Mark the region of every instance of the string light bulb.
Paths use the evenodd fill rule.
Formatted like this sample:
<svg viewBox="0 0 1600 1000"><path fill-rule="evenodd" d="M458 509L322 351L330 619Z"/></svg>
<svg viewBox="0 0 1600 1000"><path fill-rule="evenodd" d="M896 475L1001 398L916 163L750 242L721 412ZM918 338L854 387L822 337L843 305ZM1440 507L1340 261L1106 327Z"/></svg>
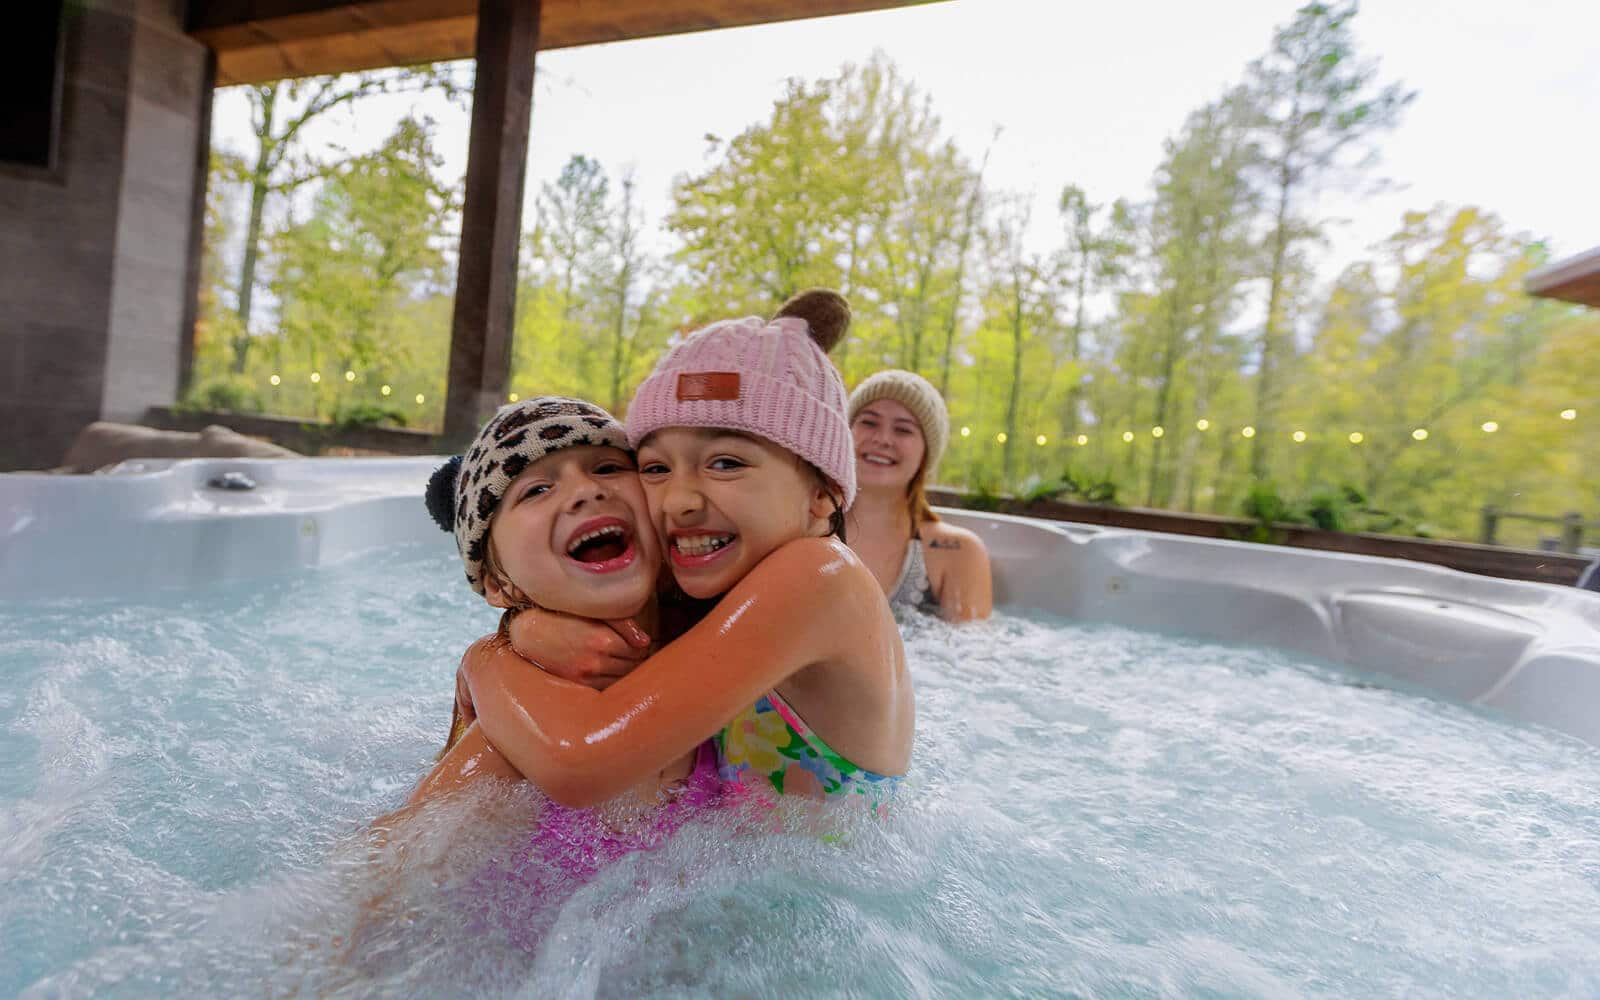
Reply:
<svg viewBox="0 0 1600 1000"><path fill-rule="evenodd" d="M1412 431L1411 435L1413 439L1420 442L1428 439L1429 435L1428 430L1421 428L1417 428Z"/></svg>
<svg viewBox="0 0 1600 1000"><path fill-rule="evenodd" d="M513 392L508 395L508 402L515 403L519 401L520 397L518 393Z"/></svg>
<svg viewBox="0 0 1600 1000"><path fill-rule="evenodd" d="M421 405L425 403L425 397L423 393L418 393L415 397L415 401L417 405Z"/></svg>
<svg viewBox="0 0 1600 1000"><path fill-rule="evenodd" d="M384 396L389 396L392 392L392 386L385 384L381 386L380 392Z"/></svg>
<svg viewBox="0 0 1600 1000"><path fill-rule="evenodd" d="M1577 417L1577 409L1569 408L1560 412L1560 419L1567 421L1574 421Z"/></svg>
<svg viewBox="0 0 1600 1000"><path fill-rule="evenodd" d="M1208 430L1210 426L1209 420L1202 418L1196 421L1196 429L1203 432Z"/></svg>
<svg viewBox="0 0 1600 1000"><path fill-rule="evenodd" d="M1364 440L1364 436L1362 432L1356 431L1351 433L1348 438L1351 444L1361 444Z"/></svg>
<svg viewBox="0 0 1600 1000"><path fill-rule="evenodd" d="M1088 442L1088 436L1084 434L1079 434L1076 439L1077 446L1086 446Z"/></svg>
<svg viewBox="0 0 1600 1000"><path fill-rule="evenodd" d="M356 373L352 370L345 370L344 377L347 382L354 382L356 378Z"/></svg>
<svg viewBox="0 0 1600 1000"><path fill-rule="evenodd" d="M1152 437L1159 439L1163 437L1165 433L1165 430L1163 426L1158 425L1153 427L1151 431Z"/></svg>
<svg viewBox="0 0 1600 1000"><path fill-rule="evenodd" d="M1123 442L1129 443L1133 442L1135 436L1132 431L1125 431L1122 435Z"/></svg>
<svg viewBox="0 0 1600 1000"><path fill-rule="evenodd" d="M1256 429L1252 426L1246 426L1241 431L1241 435L1245 438L1249 439L1254 437L1256 434Z"/></svg>
<svg viewBox="0 0 1600 1000"><path fill-rule="evenodd" d="M1047 442L1047 438L1045 434L1040 434L1035 438L1037 446L1044 446Z"/></svg>
<svg viewBox="0 0 1600 1000"><path fill-rule="evenodd" d="M960 429L960 435L965 438L970 436L971 432L971 428L968 426L962 426Z"/></svg>
<svg viewBox="0 0 1600 1000"><path fill-rule="evenodd" d="M1295 430L1292 435L1292 439L1297 443L1304 443L1307 439L1307 435L1305 431L1301 430Z"/></svg>
<svg viewBox="0 0 1600 1000"><path fill-rule="evenodd" d="M999 443L1004 444L1008 438L1006 433L1002 431L996 434L995 440Z"/></svg>
<svg viewBox="0 0 1600 1000"><path fill-rule="evenodd" d="M281 384L281 377L275 373L270 375L269 379L269 383L274 386L277 386Z"/></svg>
<svg viewBox="0 0 1600 1000"><path fill-rule="evenodd" d="M321 379L320 372L314 371L309 374L309 380L314 384L320 383Z"/></svg>
<svg viewBox="0 0 1600 1000"><path fill-rule="evenodd" d="M1491 434L1495 433L1500 429L1499 424L1495 421L1491 420L1485 422L1481 425L1481 429L1485 433Z"/></svg>

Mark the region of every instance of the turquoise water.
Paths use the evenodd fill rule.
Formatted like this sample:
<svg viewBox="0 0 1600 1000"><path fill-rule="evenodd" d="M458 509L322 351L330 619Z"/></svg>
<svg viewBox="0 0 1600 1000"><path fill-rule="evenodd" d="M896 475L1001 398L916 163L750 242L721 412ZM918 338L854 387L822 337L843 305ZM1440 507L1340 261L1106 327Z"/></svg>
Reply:
<svg viewBox="0 0 1600 1000"><path fill-rule="evenodd" d="M371 856L358 831L403 799L443 739L454 664L465 643L494 624L443 548L408 547L303 577L122 600L0 607L0 995L67 996L466 994L552 996L850 995L855 996L1592 996L1600 994L1600 753L1585 745L1277 654L1022 614L955 631L932 621L907 626L920 706L914 787L886 823L851 823L843 848L804 834L749 833L716 816L684 830L661 852L629 858L588 885L529 900L479 873L517 857L539 803L527 788L489 792L422 818L403 842Z"/></svg>

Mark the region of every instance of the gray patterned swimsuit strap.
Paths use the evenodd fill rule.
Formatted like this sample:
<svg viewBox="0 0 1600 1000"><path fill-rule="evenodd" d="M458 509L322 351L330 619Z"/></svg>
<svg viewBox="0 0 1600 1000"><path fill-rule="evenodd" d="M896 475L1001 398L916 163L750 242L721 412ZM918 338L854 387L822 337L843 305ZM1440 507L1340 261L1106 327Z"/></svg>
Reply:
<svg viewBox="0 0 1600 1000"><path fill-rule="evenodd" d="M889 602L892 608L907 608L936 614L939 608L937 598L932 589L925 563L923 543L918 537L908 540L905 558L897 581L889 596Z"/></svg>

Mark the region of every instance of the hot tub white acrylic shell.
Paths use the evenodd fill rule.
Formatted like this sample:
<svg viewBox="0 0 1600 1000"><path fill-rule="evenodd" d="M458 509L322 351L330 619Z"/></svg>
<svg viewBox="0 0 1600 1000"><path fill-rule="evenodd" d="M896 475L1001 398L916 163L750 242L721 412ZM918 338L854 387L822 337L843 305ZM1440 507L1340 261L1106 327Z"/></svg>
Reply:
<svg viewBox="0 0 1600 1000"><path fill-rule="evenodd" d="M1550 726L1600 745L1600 596L1567 588L1494 579L1408 562L946 510L944 516L981 534L994 560L997 603L1041 609L1067 616L1292 651L1380 675L1458 701L1479 704L1517 719ZM279 574L336 562L373 547L406 542L449 543L422 510L421 489L438 459L199 460L127 462L114 474L86 477L0 474L0 601L113 596ZM210 485L229 472L247 476L255 488L231 491Z"/></svg>

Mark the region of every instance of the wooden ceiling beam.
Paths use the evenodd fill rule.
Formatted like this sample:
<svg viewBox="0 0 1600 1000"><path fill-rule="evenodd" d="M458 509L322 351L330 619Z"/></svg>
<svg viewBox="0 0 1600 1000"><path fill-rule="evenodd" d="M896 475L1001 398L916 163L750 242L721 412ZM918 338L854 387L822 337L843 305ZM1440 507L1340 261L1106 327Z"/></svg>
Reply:
<svg viewBox="0 0 1600 1000"><path fill-rule="evenodd" d="M1572 302L1600 309L1600 247L1595 247L1587 252L1553 263L1530 274L1525 283L1526 290L1532 295Z"/></svg>
<svg viewBox="0 0 1600 1000"><path fill-rule="evenodd" d="M218 86L472 57L477 21L477 0L196 0L192 3L188 32L218 53ZM927 0L544 0L539 48L544 50L904 6Z"/></svg>

